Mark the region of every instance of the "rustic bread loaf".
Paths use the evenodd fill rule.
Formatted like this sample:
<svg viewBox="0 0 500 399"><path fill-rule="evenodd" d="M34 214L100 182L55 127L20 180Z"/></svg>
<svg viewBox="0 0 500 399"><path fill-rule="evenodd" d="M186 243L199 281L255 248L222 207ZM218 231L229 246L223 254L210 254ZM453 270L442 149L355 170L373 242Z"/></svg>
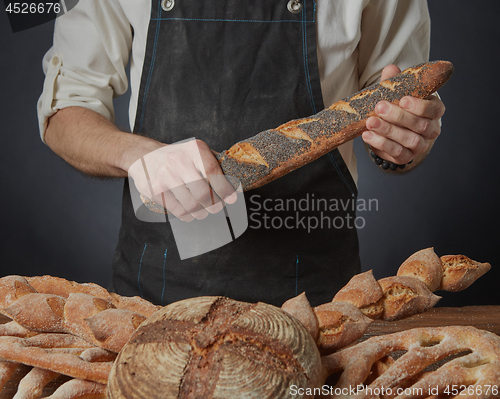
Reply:
<svg viewBox="0 0 500 399"><path fill-rule="evenodd" d="M453 74L453 65L446 61L434 61L409 68L394 77L369 87L349 97L335 103L328 108L310 117L291 121L276 128L262 132L251 138L241 141L225 151L218 154L217 158L224 173L235 187L240 182L244 191L259 187L313 161L342 144L360 135L366 128L366 120L373 115L375 106L379 101L384 100L397 104L402 97L407 96L426 98L443 85Z"/></svg>
<svg viewBox="0 0 500 399"><path fill-rule="evenodd" d="M497 398L500 378L500 337L492 333L471 327L451 327L418 328L387 335L376 336L323 358L325 377L334 373L341 374L332 391L337 393L330 398L361 397L395 397L398 391L398 398L449 397L445 391L457 390L458 395L452 397L481 398ZM407 352L395 360L391 359L375 371L374 366L381 359L385 359L397 350ZM354 387L362 389L358 392L359 396L344 394ZM434 363L446 359L450 360L435 370ZM369 395L370 392L381 392L385 390L385 395ZM376 379L371 375L374 371L379 372Z"/></svg>
<svg viewBox="0 0 500 399"><path fill-rule="evenodd" d="M99 298L104 299L112 303L116 308L128 310L148 317L158 310L160 307L138 296L130 297L122 296L115 293L108 292L105 288L93 283L80 283L53 276L46 275L44 276L26 277L25 280L35 291L40 293L51 294L68 298L70 294L75 293L87 294Z"/></svg>
<svg viewBox="0 0 500 399"><path fill-rule="evenodd" d="M380 302L383 296L383 292L379 284L374 278L372 270L356 275L333 297L333 302L346 302L355 306L361 310L365 316L375 319L379 318L383 312L383 308Z"/></svg>
<svg viewBox="0 0 500 399"><path fill-rule="evenodd" d="M30 338L0 337L0 358L13 362L41 368L62 374L77 378L85 379L106 384L112 364L112 360L117 354L109 353L109 361L102 361L102 355L97 357L98 361L94 362L87 359L85 354L89 352L94 353L95 349L102 350L101 348L90 347L86 341L68 334L43 334Z"/></svg>
<svg viewBox="0 0 500 399"><path fill-rule="evenodd" d="M6 309L4 313L20 325L28 329L42 333L69 333L81 338L97 346L117 353L129 339L132 334L147 317L125 309L118 309L109 301L86 294L77 293L69 295L67 299L57 295L37 293L31 293L23 296Z"/></svg>
<svg viewBox="0 0 500 399"><path fill-rule="evenodd" d="M443 275L443 269L442 262L439 256L435 253L433 248L429 248L418 251L412 255L402 263L397 272L397 276L408 276L417 278L421 281L432 291L439 289Z"/></svg>
<svg viewBox="0 0 500 399"><path fill-rule="evenodd" d="M364 315L356 306L346 302L330 302L313 308L318 319L320 327L317 344L321 354L325 355L344 347L353 342L361 337L372 320Z"/></svg>
<svg viewBox="0 0 500 399"><path fill-rule="evenodd" d="M415 314L424 312L432 307L438 302L441 297L435 295L428 289L426 285L416 278L405 276L394 276L378 280L383 292L383 298L382 302L384 310L382 316L384 320L392 321L411 316Z"/></svg>
<svg viewBox="0 0 500 399"><path fill-rule="evenodd" d="M271 399L290 398L289 390L292 385L305 388L319 386L321 369L320 354L310 334L298 320L276 307L262 303L251 304L220 297L200 297L174 303L163 308L143 323L117 357L108 381L108 395L109 399L128 398L267 398Z"/></svg>
<svg viewBox="0 0 500 399"><path fill-rule="evenodd" d="M491 266L489 263L481 263L473 260L463 255L447 255L441 257L443 269L443 277L439 289L453 292L460 291L468 287L478 278L490 270Z"/></svg>
<svg viewBox="0 0 500 399"><path fill-rule="evenodd" d="M313 338L315 342L317 341L319 332L319 323L317 318L306 296L305 291L299 295L286 301L281 307L281 309L300 320L310 334Z"/></svg>

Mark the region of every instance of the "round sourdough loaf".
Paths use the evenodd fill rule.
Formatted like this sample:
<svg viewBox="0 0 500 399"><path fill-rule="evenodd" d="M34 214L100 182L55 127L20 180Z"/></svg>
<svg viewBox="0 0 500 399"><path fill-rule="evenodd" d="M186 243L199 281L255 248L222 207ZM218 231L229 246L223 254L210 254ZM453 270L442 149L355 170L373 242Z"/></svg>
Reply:
<svg viewBox="0 0 500 399"><path fill-rule="evenodd" d="M311 335L299 321L277 307L262 303L252 304L237 301L222 297L198 297L174 303L164 308L145 321L120 352L111 372L108 385L108 397L113 399L124 398L269 398L276 399L289 397L291 387L304 388L317 387L321 382L322 369L319 351Z"/></svg>

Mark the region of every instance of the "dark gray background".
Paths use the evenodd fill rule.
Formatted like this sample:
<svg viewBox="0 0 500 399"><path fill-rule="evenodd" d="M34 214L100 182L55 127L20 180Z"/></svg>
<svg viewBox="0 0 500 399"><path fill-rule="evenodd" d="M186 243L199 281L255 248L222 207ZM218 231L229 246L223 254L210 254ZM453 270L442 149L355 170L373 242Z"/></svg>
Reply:
<svg viewBox="0 0 500 399"><path fill-rule="evenodd" d="M456 70L452 80L439 92L448 109L443 120L442 134L425 163L409 175L398 177L384 175L370 162L358 138L355 145L358 156L360 198L378 200L379 210L360 214L366 219L366 226L359 231L363 269L374 269L377 278L393 275L402 261L416 250L433 246L439 255L462 253L474 259L492 263L492 270L463 293L442 293L441 306L458 306L482 304L500 304L500 242L497 188L500 167L497 157L500 147L497 106L500 87L498 78L500 25L497 20L500 8L499 0L482 0L472 3L465 0L429 0L432 22L432 38L431 59L444 59L454 63ZM52 22L14 35L10 30L6 13L0 12L1 58L0 70L1 172L0 220L1 226L0 255L0 276L12 274L27 275L50 274L82 282L94 282L107 286L110 276L111 259L117 239L120 218L121 180L99 180L86 177L65 164L40 141L36 115L36 102L41 91L44 77L41 68L41 61L52 40ZM127 97L116 100L117 124L127 130Z"/></svg>

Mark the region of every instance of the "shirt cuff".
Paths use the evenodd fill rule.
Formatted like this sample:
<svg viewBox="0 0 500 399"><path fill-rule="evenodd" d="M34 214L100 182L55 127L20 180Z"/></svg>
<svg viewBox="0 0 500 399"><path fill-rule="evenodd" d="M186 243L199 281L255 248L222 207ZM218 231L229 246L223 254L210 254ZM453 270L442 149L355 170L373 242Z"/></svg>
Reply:
<svg viewBox="0 0 500 399"><path fill-rule="evenodd" d="M106 85L95 85L88 81L88 78L71 69L65 68L62 55L57 52L51 56L47 54L48 57L44 60L44 68L46 75L42 93L37 103L37 107L40 135L43 142L45 142L44 137L49 118L59 110L68 107L77 106L90 109L102 115L114 123L113 92L112 88Z"/></svg>

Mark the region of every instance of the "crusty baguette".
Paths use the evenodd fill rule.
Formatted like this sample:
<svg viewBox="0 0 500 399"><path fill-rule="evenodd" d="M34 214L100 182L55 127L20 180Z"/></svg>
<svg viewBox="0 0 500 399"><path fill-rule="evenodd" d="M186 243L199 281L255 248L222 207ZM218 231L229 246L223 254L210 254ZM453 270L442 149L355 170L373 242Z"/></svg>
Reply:
<svg viewBox="0 0 500 399"><path fill-rule="evenodd" d="M27 399L38 398L42 397L44 388L48 383L52 381L56 378L60 376L60 374L52 371L36 367L34 367L21 379L18 385L17 391L13 399Z"/></svg>
<svg viewBox="0 0 500 399"><path fill-rule="evenodd" d="M434 295L423 282L416 278L405 276L394 276L378 280L384 294L383 301L383 305L384 311L382 316L384 320L392 321L411 316L418 313L422 313L431 308L438 302L441 297Z"/></svg>
<svg viewBox="0 0 500 399"><path fill-rule="evenodd" d="M112 365L112 361L92 363L79 357L87 350L95 348L61 347L63 340L59 339L48 339L46 343L39 342L40 345L34 345L33 339L40 337L39 336L25 339L13 337L0 337L0 358L13 362L21 363L29 366L38 367L62 374L77 378L86 379L102 383L107 383L109 372ZM52 334L43 334L43 336L48 336ZM70 336L67 334L61 334L63 335Z"/></svg>
<svg viewBox="0 0 500 399"><path fill-rule="evenodd" d="M468 287L477 279L490 270L491 266L489 263L481 263L473 260L463 255L446 255L441 257L443 268L443 277L439 289L454 292L461 291Z"/></svg>
<svg viewBox="0 0 500 399"><path fill-rule="evenodd" d="M45 399L102 399L106 398L106 384L80 379L73 379L63 384L51 395Z"/></svg>
<svg viewBox="0 0 500 399"><path fill-rule="evenodd" d="M432 291L439 289L443 275L443 271L442 262L439 256L435 253L433 248L426 248L415 253L402 263L397 272L397 276L409 276L417 278L421 281Z"/></svg>
<svg viewBox="0 0 500 399"><path fill-rule="evenodd" d="M281 309L295 317L301 321L313 338L315 342L317 341L319 332L319 323L317 318L306 296L305 291L303 293L297 296L286 301L281 307Z"/></svg>
<svg viewBox="0 0 500 399"><path fill-rule="evenodd" d="M397 104L402 97L407 96L426 98L446 83L453 73L453 65L446 61L434 61L409 68L394 77L369 87L349 97L335 103L328 108L310 117L291 121L276 128L262 132L251 138L241 141L230 148L218 154L217 158L224 173L235 187L240 182L244 191L262 186L310 162L331 151L340 145L360 135L366 128L366 120L373 115L375 106L379 101L384 100Z"/></svg>
<svg viewBox="0 0 500 399"><path fill-rule="evenodd" d="M374 278L372 270L356 275L337 293L333 299L333 302L344 302L351 303L362 311L365 316L375 319L379 318L383 312L383 308L380 303L383 296L382 290L379 284Z"/></svg>
<svg viewBox="0 0 500 399"><path fill-rule="evenodd" d="M369 324L370 320L381 318L387 321L397 320L424 312L435 305L440 298L431 292L436 289L457 290L465 288L490 269L490 264L476 262L462 255L437 257L432 247L413 253L400 267L396 276L375 280L372 270L356 275L335 295L331 303L324 304L314 308L312 314L310 305L304 293L285 302L282 309L300 320L316 341L323 355L347 345L360 337Z"/></svg>
<svg viewBox="0 0 500 399"><path fill-rule="evenodd" d="M364 315L357 307L349 303L343 302L329 302L314 308L314 312L318 319L320 327L318 340L317 342L319 350L322 355L330 354L334 351L344 347L361 337L372 320Z"/></svg>
<svg viewBox="0 0 500 399"><path fill-rule="evenodd" d="M104 299L111 302L116 308L129 310L143 315L148 317L158 310L160 306L155 305L144 299L137 296L133 297L127 297L119 295L115 293L111 293L99 285L92 283L79 283L61 278L52 276L44 275L46 276L25 277L26 282L39 293L51 294L68 298L71 293L79 293L91 295L97 298Z"/></svg>
<svg viewBox="0 0 500 399"><path fill-rule="evenodd" d="M117 353L128 340L132 334L147 317L125 309L116 309L111 302L85 294L76 293L70 294L68 299L56 295L37 293L32 293L23 296L6 309L4 313L25 328L42 333L69 333L81 338L92 344Z"/></svg>

